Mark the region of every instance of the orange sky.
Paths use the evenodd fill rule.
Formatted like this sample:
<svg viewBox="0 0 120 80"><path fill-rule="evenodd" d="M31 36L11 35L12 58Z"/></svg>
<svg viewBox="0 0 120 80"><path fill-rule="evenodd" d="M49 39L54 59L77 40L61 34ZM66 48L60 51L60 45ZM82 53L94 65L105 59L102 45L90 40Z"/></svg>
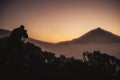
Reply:
<svg viewBox="0 0 120 80"><path fill-rule="evenodd" d="M1 0L0 5L0 10L2 10L0 16L0 28L7 29L11 30L17 27L19 27L19 25L23 24L25 25L27 30L28 30L29 36L39 40L56 43L57 42L69 40L79 37L87 32L92 29L94 29L98 27L100 27L107 30L112 32L118 35L120 35L120 8L119 10L120 4L120 0Z"/></svg>

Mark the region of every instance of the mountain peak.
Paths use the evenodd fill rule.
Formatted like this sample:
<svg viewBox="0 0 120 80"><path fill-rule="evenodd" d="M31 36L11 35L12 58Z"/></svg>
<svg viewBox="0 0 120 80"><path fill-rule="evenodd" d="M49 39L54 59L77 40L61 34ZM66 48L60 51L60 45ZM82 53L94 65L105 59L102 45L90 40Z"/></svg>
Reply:
<svg viewBox="0 0 120 80"><path fill-rule="evenodd" d="M110 32L99 27L97 28L92 30L80 37L72 40L71 42L74 43L113 43L120 42L120 37Z"/></svg>
<svg viewBox="0 0 120 80"><path fill-rule="evenodd" d="M101 27L97 27L96 30L103 30Z"/></svg>
<svg viewBox="0 0 120 80"><path fill-rule="evenodd" d="M100 27L96 27L98 28L91 30L94 31L98 31L96 32L102 31L106 31Z"/></svg>

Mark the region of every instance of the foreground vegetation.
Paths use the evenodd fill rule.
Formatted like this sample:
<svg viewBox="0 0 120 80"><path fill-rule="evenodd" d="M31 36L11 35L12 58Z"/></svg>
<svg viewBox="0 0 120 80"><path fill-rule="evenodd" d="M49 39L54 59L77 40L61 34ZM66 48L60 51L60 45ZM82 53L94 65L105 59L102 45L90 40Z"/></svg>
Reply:
<svg viewBox="0 0 120 80"><path fill-rule="evenodd" d="M45 51L42 51L41 48L38 47L31 43L21 43L13 48L14 44L9 44L9 42L8 38L2 38L4 39L0 39L0 71L4 77L5 78L16 78L17 80L26 79L48 79L54 79L58 80L58 79L62 80L66 79L67 80L74 80L78 79L87 80L120 80L120 59L117 59L116 57L108 55L108 54L101 53L100 51L87 52L83 53L82 59L76 59L73 57L67 57L63 55L59 56L61 57L56 57L54 53L49 52Z"/></svg>

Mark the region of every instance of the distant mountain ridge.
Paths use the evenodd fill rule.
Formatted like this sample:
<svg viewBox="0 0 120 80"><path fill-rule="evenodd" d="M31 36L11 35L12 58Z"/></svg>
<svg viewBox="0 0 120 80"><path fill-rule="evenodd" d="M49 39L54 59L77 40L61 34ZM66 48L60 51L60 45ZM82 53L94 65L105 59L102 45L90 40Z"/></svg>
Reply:
<svg viewBox="0 0 120 80"><path fill-rule="evenodd" d="M80 57L82 53L87 51L91 52L95 50L101 51L101 52L105 53L109 53L109 55L114 55L116 57L120 58L120 36L114 34L101 28L98 28L94 29L88 32L82 36L78 38L74 39L70 41L66 41L57 43L51 43L38 40L32 39L34 38L29 38L29 42L30 42L36 45L37 46L41 47L43 51L47 51L52 52L56 54L58 56L62 54L67 56L69 57L73 56L77 58L79 58ZM9 34L10 36L10 31L2 30L0 28L0 37L3 36L1 37L5 36L4 37Z"/></svg>
<svg viewBox="0 0 120 80"><path fill-rule="evenodd" d="M3 29L0 29L0 38L6 37L10 35L11 31Z"/></svg>
<svg viewBox="0 0 120 80"><path fill-rule="evenodd" d="M51 43L47 42L38 40L31 38L29 38L29 42L30 42L36 45L37 46L44 48L49 47L55 44L53 43ZM9 37L11 33L11 31L10 30L0 29L0 38Z"/></svg>
<svg viewBox="0 0 120 80"><path fill-rule="evenodd" d="M98 28L92 30L88 32L82 36L78 38L70 40L71 41L65 41L57 43L55 44L61 44L66 43L64 44L70 43L74 43L72 44L78 43L76 44L81 43L119 43L120 41L120 36L114 34L110 32L98 27ZM10 35L11 31L3 29L0 29L0 38L5 37ZM41 42L47 44L54 44L52 43L51 43L43 41L33 39L32 41L34 41L38 43Z"/></svg>
<svg viewBox="0 0 120 80"><path fill-rule="evenodd" d="M74 44L85 43L120 43L120 36L114 34L110 32L98 27L98 28L95 29L88 32L82 36L78 38L74 39L70 41L60 42L59 44L63 43L62 44L70 43Z"/></svg>

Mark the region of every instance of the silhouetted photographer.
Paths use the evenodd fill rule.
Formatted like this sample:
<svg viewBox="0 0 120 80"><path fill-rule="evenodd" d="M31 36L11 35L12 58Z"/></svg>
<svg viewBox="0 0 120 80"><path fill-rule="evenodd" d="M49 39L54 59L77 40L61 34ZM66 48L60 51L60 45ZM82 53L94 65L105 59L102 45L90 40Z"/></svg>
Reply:
<svg viewBox="0 0 120 80"><path fill-rule="evenodd" d="M24 37L25 38L28 38L27 30L23 29L25 28L24 25L21 25L20 27L13 30L10 36L10 40L14 42L15 44L15 42L20 43L18 42L23 42Z"/></svg>
<svg viewBox="0 0 120 80"><path fill-rule="evenodd" d="M19 63L20 63L24 61L25 51L25 44L24 43L25 41L28 37L27 30L23 29L25 28L24 25L21 25L20 27L13 30L9 38L7 47L8 49L8 53L7 51L8 55L11 55L10 59L11 57L10 61L16 63L14 64ZM9 54L10 53L12 54Z"/></svg>

